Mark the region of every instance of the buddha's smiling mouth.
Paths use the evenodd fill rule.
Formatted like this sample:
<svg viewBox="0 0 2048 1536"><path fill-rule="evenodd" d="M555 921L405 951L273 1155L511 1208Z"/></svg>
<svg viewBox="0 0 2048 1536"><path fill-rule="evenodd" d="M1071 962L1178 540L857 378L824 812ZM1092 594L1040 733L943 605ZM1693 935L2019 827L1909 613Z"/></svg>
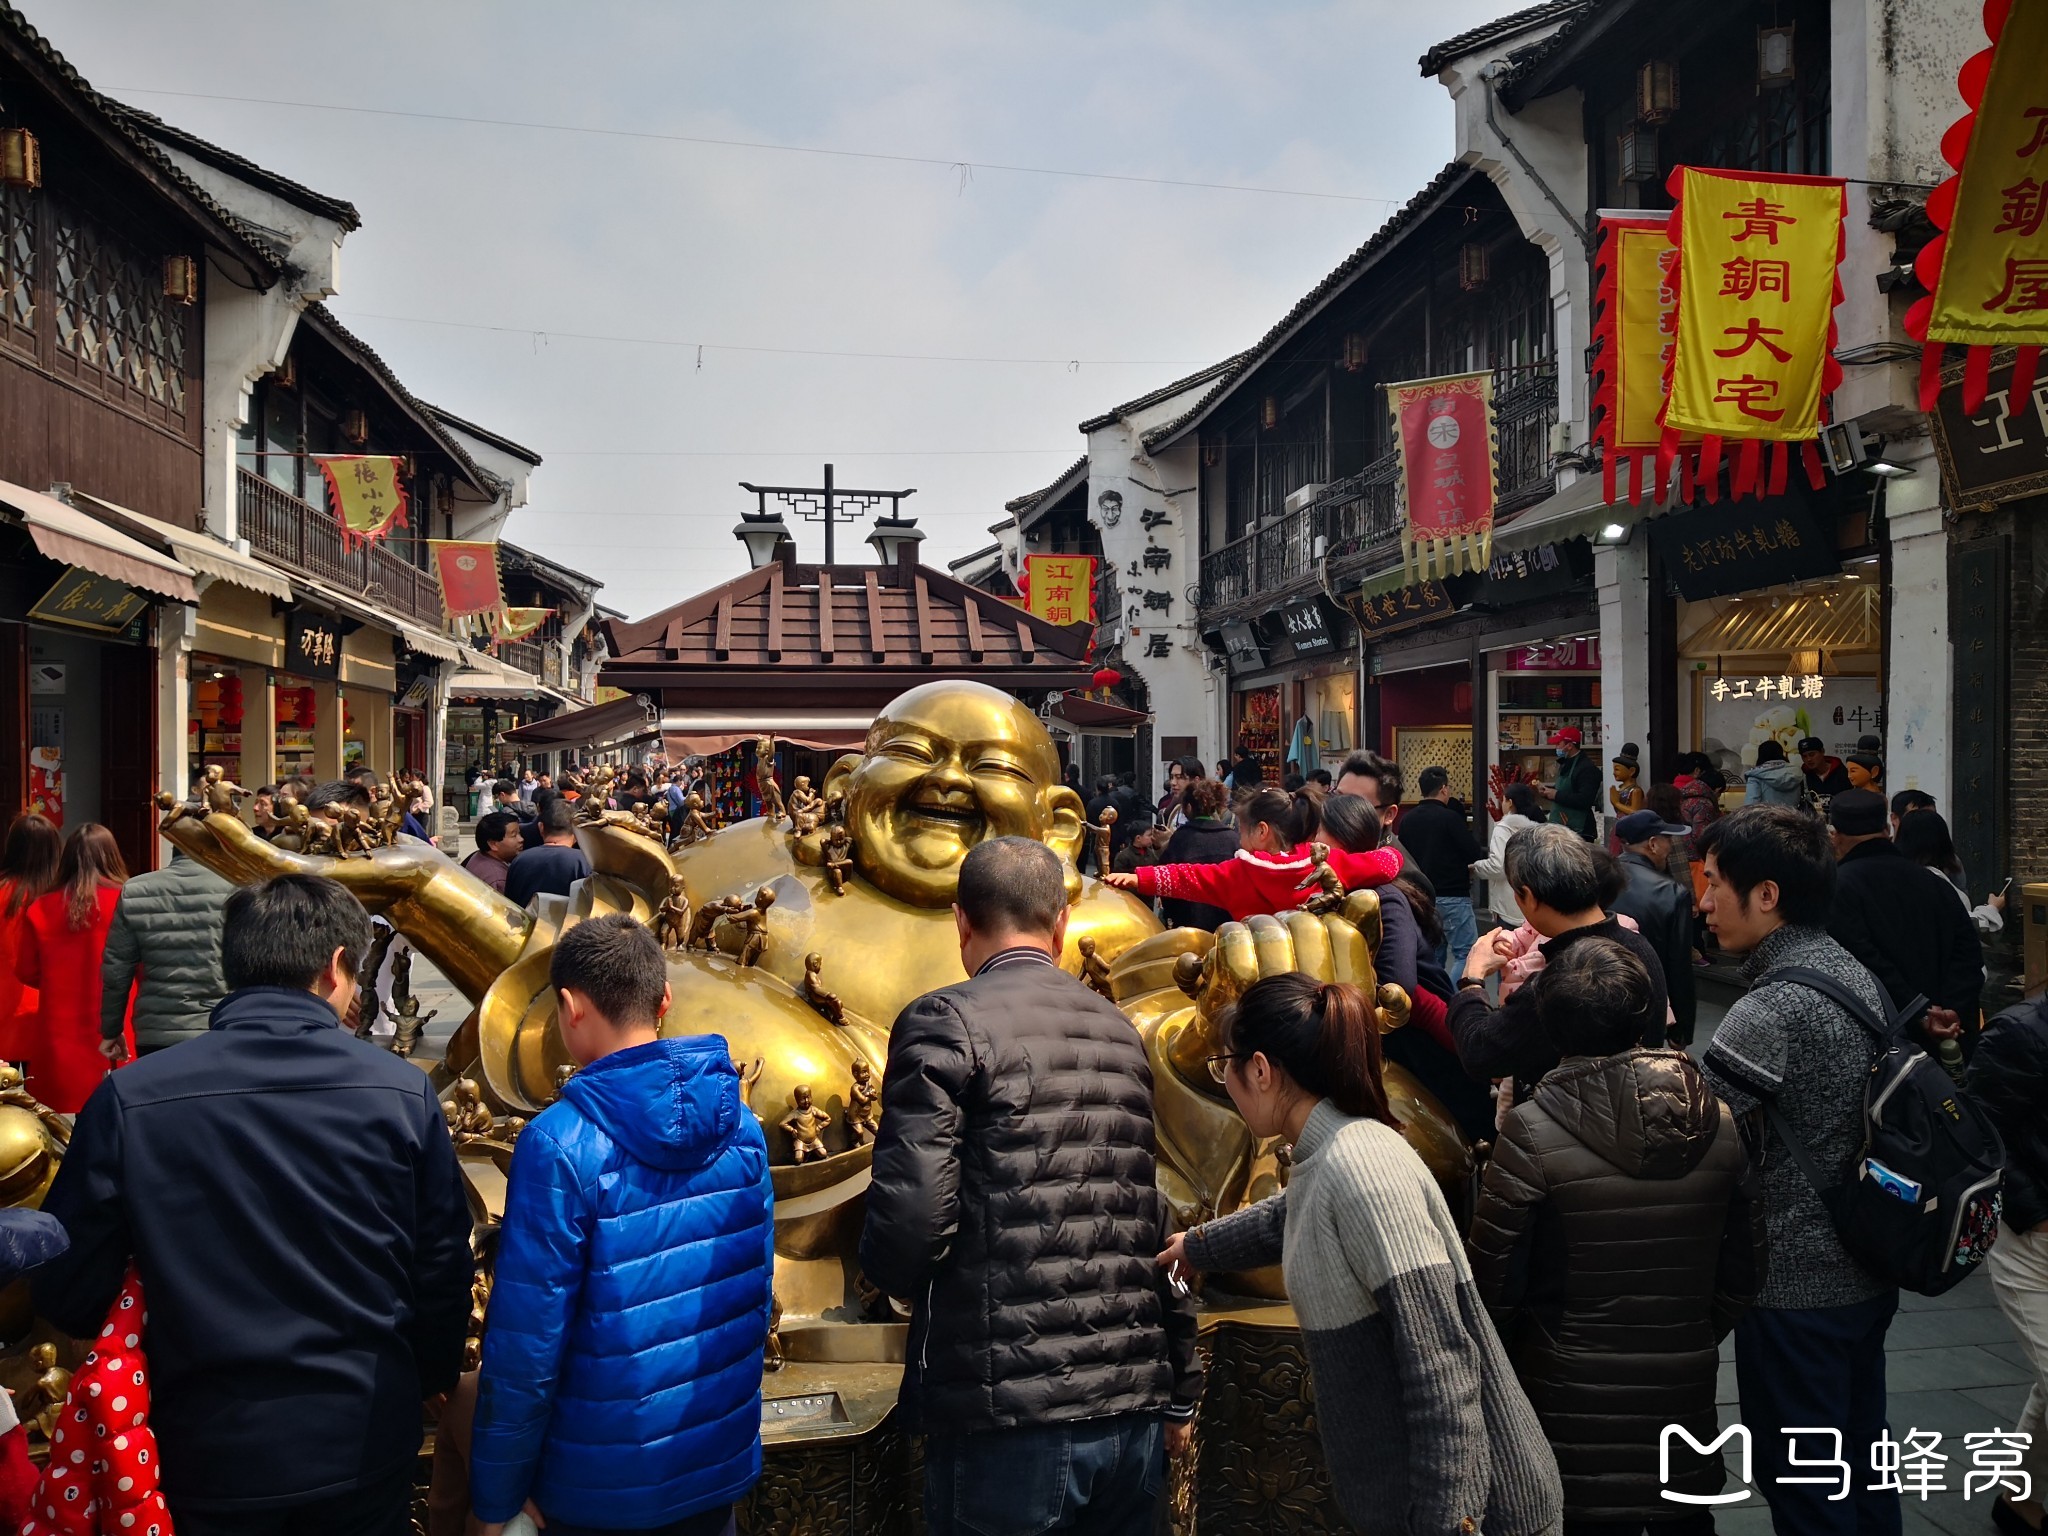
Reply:
<svg viewBox="0 0 2048 1536"><path fill-rule="evenodd" d="M907 806L904 813L906 820L958 833L977 829L984 823L980 811L970 804L932 803L919 802Z"/></svg>

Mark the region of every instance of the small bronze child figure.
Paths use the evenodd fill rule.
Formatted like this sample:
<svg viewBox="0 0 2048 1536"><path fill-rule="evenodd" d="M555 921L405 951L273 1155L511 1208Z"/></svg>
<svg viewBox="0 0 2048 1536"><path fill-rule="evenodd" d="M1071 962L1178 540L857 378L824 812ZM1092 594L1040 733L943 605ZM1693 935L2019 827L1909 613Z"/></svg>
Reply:
<svg viewBox="0 0 2048 1536"><path fill-rule="evenodd" d="M806 1084L798 1084L793 1091L794 1112L782 1122L781 1127L792 1137L794 1162L800 1164L808 1158L824 1159L828 1154L822 1142L822 1133L833 1122L830 1114L822 1108L814 1106L811 1087Z"/></svg>
<svg viewBox="0 0 2048 1536"><path fill-rule="evenodd" d="M843 825L836 825L827 833L823 847L824 868L826 876L835 894L844 896L846 888L846 882L853 865L850 855L851 835Z"/></svg>
<svg viewBox="0 0 2048 1536"><path fill-rule="evenodd" d="M1078 942L1082 968L1082 979L1089 988L1105 998L1113 998L1110 982L1110 965L1098 955L1096 940L1091 936L1083 936Z"/></svg>
<svg viewBox="0 0 2048 1536"><path fill-rule="evenodd" d="M846 1124L856 1146L873 1144L879 1134L880 1090L874 1079L873 1069L866 1060L857 1060L852 1065L853 1080L848 1092Z"/></svg>
<svg viewBox="0 0 2048 1536"><path fill-rule="evenodd" d="M819 979L822 963L821 953L813 952L806 956L803 989L806 999L817 1012L835 1026L844 1026L845 1020L843 1004L837 996L823 988Z"/></svg>

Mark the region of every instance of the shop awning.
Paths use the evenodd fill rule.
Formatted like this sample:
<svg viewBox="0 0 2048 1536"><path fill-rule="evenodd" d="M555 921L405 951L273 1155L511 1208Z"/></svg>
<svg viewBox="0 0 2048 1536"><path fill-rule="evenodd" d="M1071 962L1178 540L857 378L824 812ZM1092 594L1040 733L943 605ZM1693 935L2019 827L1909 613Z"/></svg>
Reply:
<svg viewBox="0 0 2048 1536"><path fill-rule="evenodd" d="M350 618L397 635L405 641L409 649L444 661L459 662L481 654L467 649L451 637L441 635L400 618L353 595L324 583L301 576L296 578L301 595ZM515 674L524 679L526 674Z"/></svg>
<svg viewBox="0 0 2048 1536"><path fill-rule="evenodd" d="M663 711L660 724L666 751L672 761L684 756L717 754L767 732L784 742L820 750L854 750L863 746L874 717L874 710L839 712L767 706L743 713L712 708L670 708Z"/></svg>
<svg viewBox="0 0 2048 1536"><path fill-rule="evenodd" d="M1051 731L1071 736L1090 735L1134 740L1138 728L1152 720L1147 712L1071 694L1062 694L1042 712L1041 717Z"/></svg>
<svg viewBox="0 0 2048 1536"><path fill-rule="evenodd" d="M550 698L560 700L563 696L543 686L534 676L511 666L488 653L459 647L454 648L462 667L447 681L450 696L460 695L499 699L533 699Z"/></svg>
<svg viewBox="0 0 2048 1536"><path fill-rule="evenodd" d="M0 480L0 503L20 517L37 549L48 558L159 597L195 604L199 601L192 569L87 513L43 493Z"/></svg>
<svg viewBox="0 0 2048 1536"><path fill-rule="evenodd" d="M648 708L637 696L583 708L501 732L501 740L521 747L544 750L601 746L656 735L657 725Z"/></svg>
<svg viewBox="0 0 2048 1536"><path fill-rule="evenodd" d="M1569 486L1529 508L1494 532L1493 548L1497 551L1531 550L1577 538L1597 538L1604 528L1615 523L1625 528L1671 509L1665 502L1636 505L1625 500L1610 505L1605 498L1600 473L1583 473Z"/></svg>
<svg viewBox="0 0 2048 1536"><path fill-rule="evenodd" d="M161 549L198 574L286 602L293 600L293 590L285 576L270 566L206 534L187 530L92 495L80 498L105 511L141 539Z"/></svg>

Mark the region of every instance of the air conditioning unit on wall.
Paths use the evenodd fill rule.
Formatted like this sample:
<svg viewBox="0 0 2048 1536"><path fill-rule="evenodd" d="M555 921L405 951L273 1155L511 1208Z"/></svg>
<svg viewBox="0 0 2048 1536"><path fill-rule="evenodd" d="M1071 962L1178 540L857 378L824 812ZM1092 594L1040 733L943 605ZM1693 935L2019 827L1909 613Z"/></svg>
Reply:
<svg viewBox="0 0 2048 1536"><path fill-rule="evenodd" d="M1312 504L1325 488L1325 483L1314 483L1300 487L1286 497L1284 501L1285 510L1289 513L1297 512Z"/></svg>

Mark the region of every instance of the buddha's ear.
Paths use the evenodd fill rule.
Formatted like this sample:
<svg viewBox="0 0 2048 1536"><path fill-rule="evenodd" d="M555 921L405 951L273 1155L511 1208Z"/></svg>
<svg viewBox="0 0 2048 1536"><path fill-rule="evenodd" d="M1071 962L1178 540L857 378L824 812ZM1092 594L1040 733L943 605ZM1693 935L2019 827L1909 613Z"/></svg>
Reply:
<svg viewBox="0 0 2048 1536"><path fill-rule="evenodd" d="M821 790L822 798L829 810L845 797L849 780L864 758L861 753L847 753L840 757L826 775Z"/></svg>
<svg viewBox="0 0 2048 1536"><path fill-rule="evenodd" d="M1086 834L1086 808L1079 795L1070 788L1062 784L1047 790L1045 802L1048 813L1049 826L1044 840L1064 861L1077 866Z"/></svg>

